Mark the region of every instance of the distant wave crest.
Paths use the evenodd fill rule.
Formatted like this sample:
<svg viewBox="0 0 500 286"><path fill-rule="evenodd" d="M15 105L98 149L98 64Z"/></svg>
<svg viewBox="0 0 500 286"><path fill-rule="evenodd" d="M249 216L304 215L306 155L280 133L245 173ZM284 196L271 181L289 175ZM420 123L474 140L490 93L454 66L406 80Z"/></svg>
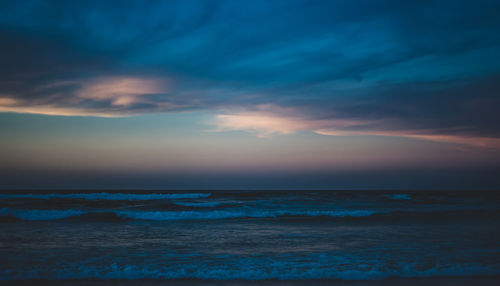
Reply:
<svg viewBox="0 0 500 286"><path fill-rule="evenodd" d="M67 209L69 210L45 210L23 209L9 209L0 209L0 216L8 216L24 220L56 220L79 217L81 219L95 220L122 219L161 221L194 220L228 219L239 218L267 218L290 217L331 217L335 218L354 217L361 217L373 215L376 211L362 210L317 211L285 211L277 210L273 211L241 210L223 210L201 211L93 211L86 211Z"/></svg>
<svg viewBox="0 0 500 286"><path fill-rule="evenodd" d="M163 221L200 220L235 219L303 219L326 220L350 220L357 221L366 220L389 221L391 222L405 220L452 220L458 218L477 218L494 219L500 217L500 212L496 211L484 211L465 210L443 211L422 211L418 212L404 211L384 211L362 210L316 210L312 211L304 210L266 210L237 208L202 210L184 210L176 211L146 210L83 210L75 209L53 210L25 209L18 209L4 208L0 210L0 221L26 220L33 221L71 219L86 221L132 220Z"/></svg>
<svg viewBox="0 0 500 286"><path fill-rule="evenodd" d="M411 200L411 199L410 195L406 194L393 194L389 195L386 195L386 197L392 200Z"/></svg>
<svg viewBox="0 0 500 286"><path fill-rule="evenodd" d="M20 198L37 199L52 199L56 198L65 199L73 199L96 200L147 200L170 199L191 199L206 198L211 196L211 193L179 193L163 194L159 193L153 194L143 194L121 193L110 193L103 192L99 193L86 193L64 194L53 193L51 194L0 194L0 199L16 199Z"/></svg>

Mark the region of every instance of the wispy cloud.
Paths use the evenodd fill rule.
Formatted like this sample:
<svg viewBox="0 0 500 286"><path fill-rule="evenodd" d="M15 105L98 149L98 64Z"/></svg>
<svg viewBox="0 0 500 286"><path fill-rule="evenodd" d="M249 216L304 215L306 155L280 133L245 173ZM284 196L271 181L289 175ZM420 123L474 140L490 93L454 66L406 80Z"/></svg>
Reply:
<svg viewBox="0 0 500 286"><path fill-rule="evenodd" d="M0 107L6 107L15 105L19 102L15 98L5 97L0 96Z"/></svg>
<svg viewBox="0 0 500 286"><path fill-rule="evenodd" d="M429 130L411 130L407 131L403 130L388 131L366 130L360 131L338 130L328 129L330 130L315 130L314 132L318 134L332 136L349 136L364 135L381 136L400 137L417 139L422 140L446 143L458 144L484 148L500 148L500 138L495 138L476 136L470 136L450 135L434 133Z"/></svg>
<svg viewBox="0 0 500 286"><path fill-rule="evenodd" d="M333 127L342 128L364 124L369 122L353 120L339 119L335 120L329 119L318 119L302 117L298 115L294 116L290 114L297 113L293 109L287 108L281 108L277 106L267 104L257 106L255 111L245 111L234 113L221 114L217 115L213 123L216 127L214 131L245 131L253 133L260 137L266 137L275 134L291 134L299 131L312 130L312 131L323 128Z"/></svg>
<svg viewBox="0 0 500 286"><path fill-rule="evenodd" d="M113 113L104 111L93 111L90 109L73 108L65 107L60 107L47 105L29 106L4 106L0 105L0 112L22 113L31 114L38 114L56 116L83 116L106 117L117 117L124 116L117 113Z"/></svg>
<svg viewBox="0 0 500 286"><path fill-rule="evenodd" d="M77 93L77 97L81 99L89 99L99 101L110 101L112 106L129 106L135 103L148 101L141 97L150 94L158 94L167 92L166 84L163 80L155 79L150 79L127 77L113 77L111 78L97 79L83 84L82 89Z"/></svg>
<svg viewBox="0 0 500 286"><path fill-rule="evenodd" d="M220 132L229 131L243 131L252 133L259 137L268 137L272 135L281 135L290 134L301 131L309 131L320 135L331 136L358 136L363 135L397 137L409 138L430 141L466 145L487 148L500 148L500 138L476 136L446 134L456 130L445 130L441 129L437 130L422 129L408 130L388 130L383 127L389 125L383 120L354 120L338 118L320 119L308 118L304 116L300 116L300 111L294 111L291 109L285 109L269 105L264 105L257 108L257 111L244 111L222 114L218 114L212 123L215 127L214 131Z"/></svg>
<svg viewBox="0 0 500 286"><path fill-rule="evenodd" d="M8 112L68 116L87 116L110 117L119 117L144 113L139 108L146 105L145 109L150 110L164 111L177 108L178 106L167 101L159 102L147 97L168 92L167 83L165 79L153 78L125 77L121 77L112 77L96 78L79 81L65 81L53 82L37 87L37 92L42 93L48 92L49 96L41 97L36 100L32 100L24 98L6 97L0 97L0 112ZM71 86L76 86L72 91L61 94L58 89Z"/></svg>

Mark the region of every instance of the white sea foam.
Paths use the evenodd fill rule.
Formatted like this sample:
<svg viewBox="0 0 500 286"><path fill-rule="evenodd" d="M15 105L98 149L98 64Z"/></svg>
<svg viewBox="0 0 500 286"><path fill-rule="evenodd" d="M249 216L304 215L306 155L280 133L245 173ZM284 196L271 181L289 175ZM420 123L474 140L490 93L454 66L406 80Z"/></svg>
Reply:
<svg viewBox="0 0 500 286"><path fill-rule="evenodd" d="M153 194L143 194L121 193L108 193L103 192L99 193L87 193L65 194L54 193L50 194L0 194L0 199L26 198L37 199L51 199L55 198L72 199L97 200L146 200L169 199L189 199L206 198L211 196L211 193L181 193L163 194L159 193Z"/></svg>

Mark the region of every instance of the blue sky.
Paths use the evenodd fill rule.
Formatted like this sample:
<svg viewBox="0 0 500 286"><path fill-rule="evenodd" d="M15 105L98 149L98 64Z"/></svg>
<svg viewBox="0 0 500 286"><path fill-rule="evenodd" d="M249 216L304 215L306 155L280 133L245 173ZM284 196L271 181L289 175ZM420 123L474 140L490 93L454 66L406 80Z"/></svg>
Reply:
<svg viewBox="0 0 500 286"><path fill-rule="evenodd" d="M49 187L92 188L281 188L500 188L496 169L500 164L500 135L498 110L500 105L500 2L492 1L148 1L34 1L0 1L0 168L3 172L3 188L45 188Z"/></svg>

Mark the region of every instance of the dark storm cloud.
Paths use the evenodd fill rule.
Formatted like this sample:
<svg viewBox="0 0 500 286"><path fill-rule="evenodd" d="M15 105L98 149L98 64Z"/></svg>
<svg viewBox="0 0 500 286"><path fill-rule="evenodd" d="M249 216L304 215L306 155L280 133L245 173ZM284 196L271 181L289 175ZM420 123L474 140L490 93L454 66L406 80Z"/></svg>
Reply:
<svg viewBox="0 0 500 286"><path fill-rule="evenodd" d="M500 137L500 130L498 126L500 58L500 2L495 1L183 1L4 1L0 5L0 76L0 111L71 115L110 116L189 109L236 109L248 112L272 114L287 118L299 116L286 124L288 130L335 130L375 134L401 132L405 134ZM239 121L232 125L224 125L226 129L246 127Z"/></svg>

